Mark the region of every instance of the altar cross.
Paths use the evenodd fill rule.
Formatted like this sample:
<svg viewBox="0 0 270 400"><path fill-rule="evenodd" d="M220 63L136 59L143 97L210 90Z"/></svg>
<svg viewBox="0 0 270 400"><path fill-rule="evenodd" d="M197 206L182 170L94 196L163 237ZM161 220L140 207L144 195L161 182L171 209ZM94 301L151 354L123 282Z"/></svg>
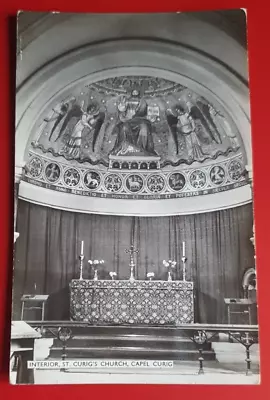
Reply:
<svg viewBox="0 0 270 400"><path fill-rule="evenodd" d="M130 270L131 268L130 274L130 278L129 278L131 282L134 282L135 280L134 270L135 266L134 259L134 254L139 252L139 250L135 249L133 243L130 248L131 249L125 249L125 252L129 254L130 254Z"/></svg>
<svg viewBox="0 0 270 400"><path fill-rule="evenodd" d="M133 267L134 263L134 255L135 253L139 253L139 250L135 249L134 246L135 245L131 245L130 249L125 249L125 252L129 254L130 254L130 265L132 265Z"/></svg>

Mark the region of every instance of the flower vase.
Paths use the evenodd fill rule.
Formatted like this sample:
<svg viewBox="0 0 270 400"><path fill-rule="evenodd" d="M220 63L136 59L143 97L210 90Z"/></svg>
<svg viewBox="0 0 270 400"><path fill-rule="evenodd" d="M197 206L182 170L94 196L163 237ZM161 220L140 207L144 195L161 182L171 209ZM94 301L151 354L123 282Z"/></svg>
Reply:
<svg viewBox="0 0 270 400"><path fill-rule="evenodd" d="M98 280L98 276L97 269L95 269L94 274L94 276L93 280L96 281Z"/></svg>
<svg viewBox="0 0 270 400"><path fill-rule="evenodd" d="M168 281L172 281L172 278L171 271L168 271Z"/></svg>

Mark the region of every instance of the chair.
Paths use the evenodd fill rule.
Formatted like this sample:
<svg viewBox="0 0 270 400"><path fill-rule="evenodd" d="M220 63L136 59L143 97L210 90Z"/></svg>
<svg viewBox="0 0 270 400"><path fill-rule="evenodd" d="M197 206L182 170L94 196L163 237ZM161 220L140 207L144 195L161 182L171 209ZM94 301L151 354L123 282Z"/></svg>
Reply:
<svg viewBox="0 0 270 400"><path fill-rule="evenodd" d="M24 315L26 310L40 310L41 312L41 321L44 321L45 313L45 308L46 302L49 296L50 295L26 295L26 294L21 297L21 304L22 302L21 311L21 320L24 320ZM43 331L43 326L41 326L41 334Z"/></svg>

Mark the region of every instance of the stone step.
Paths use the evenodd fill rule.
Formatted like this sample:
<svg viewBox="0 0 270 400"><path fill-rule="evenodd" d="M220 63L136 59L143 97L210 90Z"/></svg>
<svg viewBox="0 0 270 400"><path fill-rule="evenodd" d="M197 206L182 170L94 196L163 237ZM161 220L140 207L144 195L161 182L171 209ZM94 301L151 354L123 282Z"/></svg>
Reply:
<svg viewBox="0 0 270 400"><path fill-rule="evenodd" d="M75 336L69 340L67 346L70 347L90 347L92 348L97 347L104 346L104 348L112 346L131 347L157 348L170 349L196 349L196 345L189 338L179 337L172 337L141 335L115 335L111 336L107 335L91 335L87 336L83 335L81 336ZM211 343L206 343L202 348L206 350L211 350ZM60 346L63 344L58 340L54 340L54 346Z"/></svg>
<svg viewBox="0 0 270 400"><path fill-rule="evenodd" d="M116 359L141 359L172 360L181 360L198 361L199 355L198 350L184 349L151 349L143 347L122 347L118 346L109 348L99 347L88 348L82 347L68 347L66 350L67 359L72 358L72 359L81 358L93 358ZM62 347L52 347L49 359L59 359L62 355ZM215 354L213 350L207 350L202 353L205 360L215 360Z"/></svg>
<svg viewBox="0 0 270 400"><path fill-rule="evenodd" d="M127 359L138 358L142 359L173 360L198 360L199 353L196 345L183 330L165 327L133 326L89 326L85 327L72 327L72 338L68 340L66 347L66 353L68 358L110 358ZM62 342L55 338L50 351L50 358L62 358ZM203 347L204 357L208 360L215 360L215 352L213 351L211 343L206 343Z"/></svg>
<svg viewBox="0 0 270 400"><path fill-rule="evenodd" d="M92 326L78 327L75 326L71 328L73 335L79 335L83 334L90 335L125 335L129 335L133 334L140 335L156 336L177 337L187 337L187 333L180 329L178 329L172 326L155 326L145 325L143 326L139 325L135 326L127 325L111 325L113 326L107 325L90 325Z"/></svg>

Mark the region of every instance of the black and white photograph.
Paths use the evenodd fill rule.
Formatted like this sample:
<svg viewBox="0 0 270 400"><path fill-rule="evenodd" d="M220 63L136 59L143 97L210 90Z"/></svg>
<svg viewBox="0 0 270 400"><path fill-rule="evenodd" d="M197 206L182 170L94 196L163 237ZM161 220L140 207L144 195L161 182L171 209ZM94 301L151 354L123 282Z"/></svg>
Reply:
<svg viewBox="0 0 270 400"><path fill-rule="evenodd" d="M10 384L201 384L256 385L260 383L260 370L255 242L255 222L253 216L253 176L246 10L237 9L196 12L113 14L100 14L20 11L17 16L17 44L14 215L14 251L10 365Z"/></svg>

